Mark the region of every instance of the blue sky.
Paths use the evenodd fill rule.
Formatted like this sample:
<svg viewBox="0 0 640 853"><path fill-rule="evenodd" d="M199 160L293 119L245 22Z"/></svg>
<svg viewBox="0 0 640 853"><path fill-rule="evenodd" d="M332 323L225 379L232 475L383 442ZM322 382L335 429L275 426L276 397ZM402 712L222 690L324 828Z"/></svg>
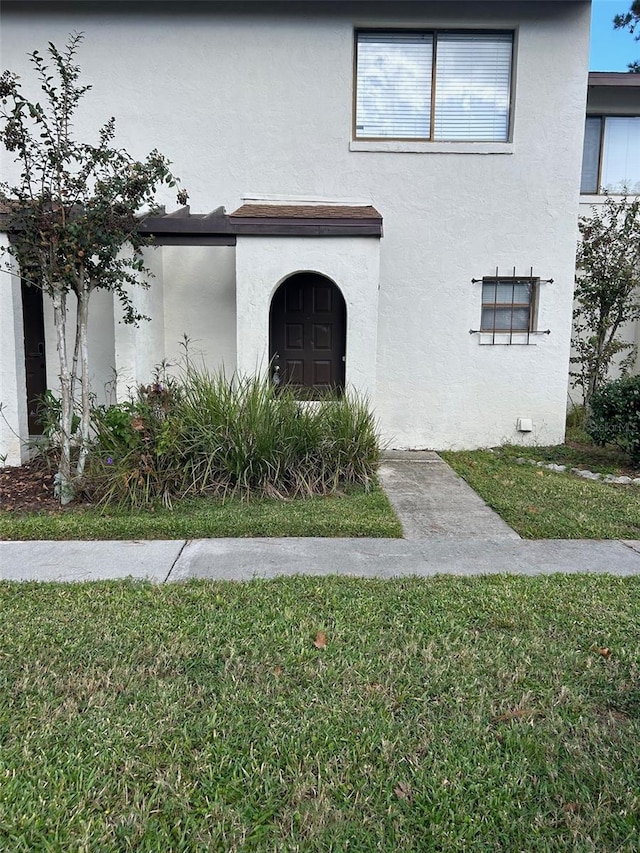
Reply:
<svg viewBox="0 0 640 853"><path fill-rule="evenodd" d="M626 13L631 5L629 0L593 0L592 7L591 49L590 56L590 70L597 71L628 71L627 66L629 62L640 59L640 44L627 30L614 30L612 22L615 15Z"/></svg>

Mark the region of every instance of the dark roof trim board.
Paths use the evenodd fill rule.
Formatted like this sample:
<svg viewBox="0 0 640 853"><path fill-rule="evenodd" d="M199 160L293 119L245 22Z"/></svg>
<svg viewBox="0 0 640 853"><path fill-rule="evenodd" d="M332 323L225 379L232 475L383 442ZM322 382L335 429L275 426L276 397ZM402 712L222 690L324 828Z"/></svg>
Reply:
<svg viewBox="0 0 640 853"><path fill-rule="evenodd" d="M636 74L627 72L590 72L588 76L588 86L593 87L640 87L640 74Z"/></svg>
<svg viewBox="0 0 640 853"><path fill-rule="evenodd" d="M188 205L169 214L163 211L146 217L141 221L140 232L152 238L155 245L235 246L238 236L368 236L380 238L382 234L382 217L374 207L369 205L338 205L245 204L228 216L222 206L207 214L192 214ZM8 231L10 227L10 213L0 211L0 231Z"/></svg>
<svg viewBox="0 0 640 853"><path fill-rule="evenodd" d="M155 215L148 216L142 220L139 231L143 234L153 237L155 245L203 245L232 246L236 244L235 235L230 231L229 219L223 207L219 207L208 214L191 214L189 206L185 206L169 214L163 212Z"/></svg>

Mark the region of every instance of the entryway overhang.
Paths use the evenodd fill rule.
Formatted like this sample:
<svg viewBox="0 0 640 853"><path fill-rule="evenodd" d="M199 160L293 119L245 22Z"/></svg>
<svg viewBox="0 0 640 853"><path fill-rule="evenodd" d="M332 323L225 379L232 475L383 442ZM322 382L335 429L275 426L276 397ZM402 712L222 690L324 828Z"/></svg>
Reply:
<svg viewBox="0 0 640 853"><path fill-rule="evenodd" d="M380 239L382 235L382 216L372 205L337 203L292 203L278 202L262 203L248 202L229 215L231 227L236 236L236 319L237 369L242 375L268 370L270 354L270 313L274 296L284 282L291 279L315 281L326 278L338 289L346 307L346 331L344 355L344 384L367 396L373 405L376 385L378 306L380 279Z"/></svg>
<svg viewBox="0 0 640 853"><path fill-rule="evenodd" d="M145 217L141 222L140 232L151 237L155 245L236 245L238 236L279 236L350 237L357 236L382 238L382 216L372 205L320 204L260 204L246 203L229 215L222 206L207 214L192 214L188 205L170 213L163 212Z"/></svg>

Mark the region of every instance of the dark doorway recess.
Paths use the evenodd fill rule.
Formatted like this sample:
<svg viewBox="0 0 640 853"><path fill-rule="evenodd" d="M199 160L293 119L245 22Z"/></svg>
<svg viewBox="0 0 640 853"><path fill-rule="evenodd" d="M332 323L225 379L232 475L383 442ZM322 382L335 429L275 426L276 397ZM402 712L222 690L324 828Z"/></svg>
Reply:
<svg viewBox="0 0 640 853"><path fill-rule="evenodd" d="M43 431L43 427L39 420L40 401L47 388L46 375L43 298L42 290L34 286L30 286L22 281L22 299L27 399L29 435L40 435Z"/></svg>
<svg viewBox="0 0 640 853"><path fill-rule="evenodd" d="M296 387L304 397L321 396L324 391L344 389L345 379L346 327L346 304L340 290L331 280L317 273L306 272L296 274L284 281L273 297L270 312L270 356L272 376L279 377L276 381Z"/></svg>

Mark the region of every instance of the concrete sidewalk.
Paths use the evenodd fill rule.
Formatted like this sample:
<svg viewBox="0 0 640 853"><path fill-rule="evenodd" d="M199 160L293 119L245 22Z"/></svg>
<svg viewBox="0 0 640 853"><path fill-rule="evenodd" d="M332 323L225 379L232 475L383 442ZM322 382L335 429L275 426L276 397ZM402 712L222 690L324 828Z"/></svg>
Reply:
<svg viewBox="0 0 640 853"><path fill-rule="evenodd" d="M366 577L431 576L442 573L465 575L505 573L533 575L537 574L589 572L640 576L640 542L561 540L530 541L517 539L441 538L404 540L392 539L351 539L291 538L287 539L216 539L185 541L0 542L0 578L7 580L40 581L81 581L133 577L161 583L198 578L242 580L297 574L322 575L334 574Z"/></svg>
<svg viewBox="0 0 640 853"><path fill-rule="evenodd" d="M380 470L380 478L403 524L405 539L376 539L276 538L139 541L0 542L0 579L31 581L79 581L133 577L161 583L198 578L241 580L296 574L325 575L331 574L388 578L406 575L431 576L442 573L469 575L502 573L533 574L590 572L640 576L640 541L548 540L529 541L521 539L435 453L387 453Z"/></svg>

